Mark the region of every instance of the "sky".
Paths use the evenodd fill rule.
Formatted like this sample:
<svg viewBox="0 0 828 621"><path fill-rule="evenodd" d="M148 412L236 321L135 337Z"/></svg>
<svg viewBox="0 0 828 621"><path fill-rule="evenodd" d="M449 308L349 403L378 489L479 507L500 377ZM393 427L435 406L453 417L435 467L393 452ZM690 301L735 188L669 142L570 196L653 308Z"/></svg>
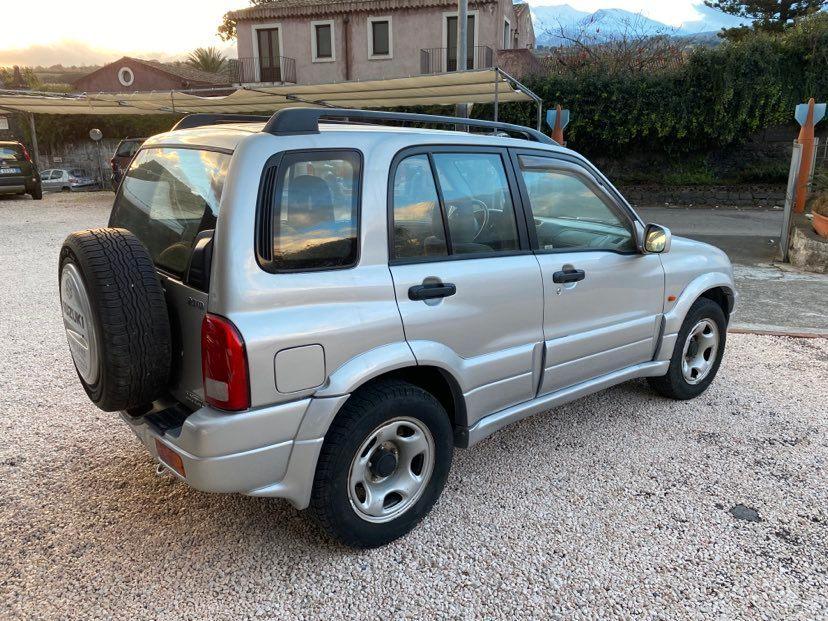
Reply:
<svg viewBox="0 0 828 621"><path fill-rule="evenodd" d="M222 16L226 11L247 6L247 0L72 0L3 0L2 18L0 22L0 65L102 64L126 55L165 60L181 58L196 47L215 45L229 55L235 55L235 43L222 43L215 33ZM700 18L700 13L693 7L702 4L701 0L529 0L531 5L557 5L566 3L577 9L591 12L601 8L619 8L642 13L648 17L676 26Z"/></svg>

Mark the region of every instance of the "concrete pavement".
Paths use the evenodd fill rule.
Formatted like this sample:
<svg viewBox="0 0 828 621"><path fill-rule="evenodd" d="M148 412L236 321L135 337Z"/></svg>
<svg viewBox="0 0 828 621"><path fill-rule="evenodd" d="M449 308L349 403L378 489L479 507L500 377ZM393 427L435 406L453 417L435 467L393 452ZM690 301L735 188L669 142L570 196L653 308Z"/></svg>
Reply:
<svg viewBox="0 0 828 621"><path fill-rule="evenodd" d="M741 295L740 306L732 324L734 329L805 334L828 334L828 276L799 271L786 264L776 264L782 221L782 210L721 208L716 209L678 207L637 207L637 211L647 222L656 222L670 228L674 234L709 243L724 250L733 261L736 284Z"/></svg>

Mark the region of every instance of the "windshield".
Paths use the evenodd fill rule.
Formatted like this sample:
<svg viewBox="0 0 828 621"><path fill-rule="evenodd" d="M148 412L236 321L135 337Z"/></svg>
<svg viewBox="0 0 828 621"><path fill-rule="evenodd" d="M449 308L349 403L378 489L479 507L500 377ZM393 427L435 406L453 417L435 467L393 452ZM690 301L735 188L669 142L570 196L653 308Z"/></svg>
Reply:
<svg viewBox="0 0 828 621"><path fill-rule="evenodd" d="M110 226L126 228L136 235L148 249L158 267L177 276L184 276L195 238L201 231L214 228L219 211L219 204L231 155L212 151L180 148L152 148L140 151L133 161L120 187L110 221Z"/></svg>

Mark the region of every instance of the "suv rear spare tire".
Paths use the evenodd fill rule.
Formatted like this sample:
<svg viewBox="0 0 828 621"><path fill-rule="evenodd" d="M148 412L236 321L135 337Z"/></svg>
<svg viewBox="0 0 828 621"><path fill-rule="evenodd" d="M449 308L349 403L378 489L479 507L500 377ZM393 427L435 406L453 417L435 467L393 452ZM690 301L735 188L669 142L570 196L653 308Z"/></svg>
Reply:
<svg viewBox="0 0 828 621"><path fill-rule="evenodd" d="M68 236L61 249L59 265L59 283L62 313L71 353L78 375L90 399L103 411L116 411L147 405L164 393L170 372L171 356L170 323L163 289L148 251L134 235L125 229L102 228L74 232Z"/></svg>

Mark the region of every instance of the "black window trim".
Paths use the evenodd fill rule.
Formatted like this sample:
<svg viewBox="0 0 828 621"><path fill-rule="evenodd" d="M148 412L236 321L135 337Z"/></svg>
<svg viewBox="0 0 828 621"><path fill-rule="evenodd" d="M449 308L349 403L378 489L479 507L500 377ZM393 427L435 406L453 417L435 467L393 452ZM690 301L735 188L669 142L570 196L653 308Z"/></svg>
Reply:
<svg viewBox="0 0 828 621"><path fill-rule="evenodd" d="M525 216L517 178L515 176L508 149L503 146L458 144L431 144L410 146L402 149L395 154L389 169L387 193L387 229L388 261L390 266L449 261L468 260L527 255L532 254ZM444 198L432 156L440 153L457 153L464 154L481 153L496 154L500 157L513 207L519 249L510 251L498 251L475 253L453 254L450 235L444 203ZM397 258L395 254L394 210L394 185L397 169L400 163L409 157L423 154L427 156L434 181L445 232L447 255Z"/></svg>
<svg viewBox="0 0 828 621"><path fill-rule="evenodd" d="M350 148L324 147L323 148L295 149L282 151L269 157L262 170L257 195L253 244L257 263L263 271L273 274L286 274L349 270L359 266L361 255L362 209L362 199L364 168L364 154L358 149ZM266 240L272 245L272 213L273 201L265 201L267 175L273 170L273 174L278 174L282 161L285 157L304 154L324 155L345 153L355 155L357 162L355 195L356 207L356 251L353 261L345 265L333 267L277 268L272 259L262 255L262 243ZM277 187L273 187L274 194Z"/></svg>
<svg viewBox="0 0 828 621"><path fill-rule="evenodd" d="M524 215L532 250L536 254L560 254L590 252L608 252L621 255L640 255L637 225L640 224L643 228L643 223L636 213L628 206L621 195L614 189L600 172L586 160L556 151L526 148L510 148L509 151L513 169L520 192ZM573 173L584 181L587 186L603 198L608 207L626 223L626 228L630 232L635 248L631 250L619 250L607 248L575 248L543 249L539 247L532 208L518 158L522 155L546 158L560 163L555 167L564 172Z"/></svg>

